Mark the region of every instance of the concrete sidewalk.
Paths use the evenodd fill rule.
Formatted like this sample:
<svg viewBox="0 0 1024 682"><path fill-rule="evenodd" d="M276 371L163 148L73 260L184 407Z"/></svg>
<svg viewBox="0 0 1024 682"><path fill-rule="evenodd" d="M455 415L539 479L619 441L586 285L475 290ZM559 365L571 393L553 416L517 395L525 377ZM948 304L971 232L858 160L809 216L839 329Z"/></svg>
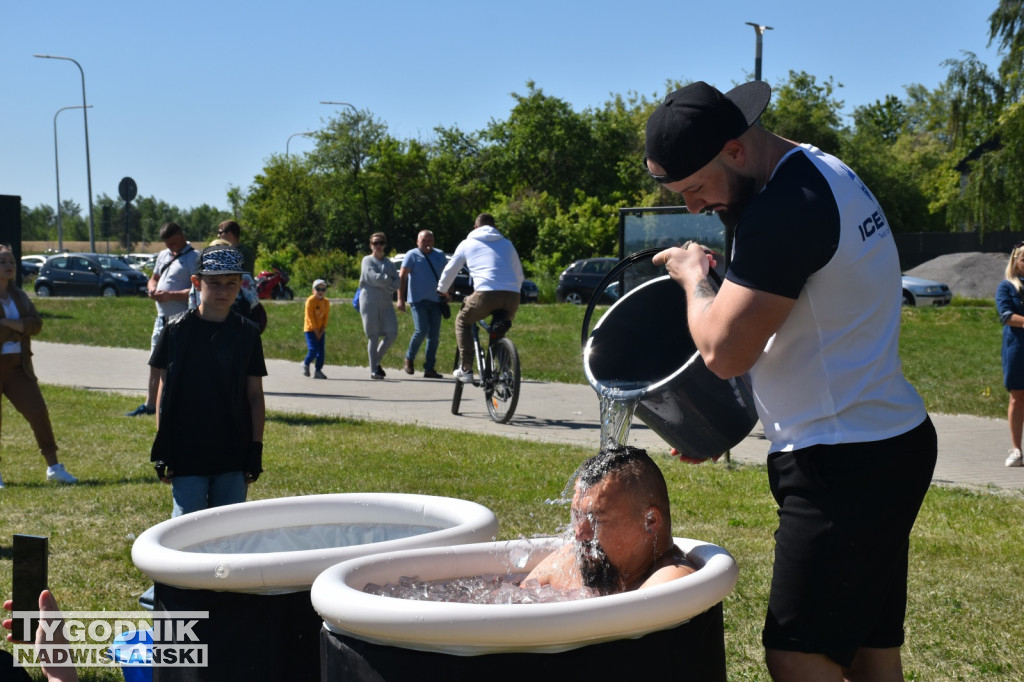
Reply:
<svg viewBox="0 0 1024 682"><path fill-rule="evenodd" d="M328 380L315 380L302 376L300 361L268 360L264 387L268 410L429 425L546 442L570 443L597 450L600 439L600 418L597 394L588 386L527 381L522 384L519 404L511 423L502 426L490 420L480 388L465 387L460 415L450 414L454 379L429 380L388 367L385 381L373 381L366 367L324 366ZM1009 445L1006 421L968 416L932 415L939 437L939 454L933 482L948 485L1024 491L1024 468L1006 468L1003 464ZM35 370L42 383L127 394L123 410L133 409L145 393L148 379L148 351L35 342L33 346ZM768 446L759 427L731 451L735 462L763 464ZM631 445L663 452L668 446L639 420L634 420L629 439Z"/></svg>

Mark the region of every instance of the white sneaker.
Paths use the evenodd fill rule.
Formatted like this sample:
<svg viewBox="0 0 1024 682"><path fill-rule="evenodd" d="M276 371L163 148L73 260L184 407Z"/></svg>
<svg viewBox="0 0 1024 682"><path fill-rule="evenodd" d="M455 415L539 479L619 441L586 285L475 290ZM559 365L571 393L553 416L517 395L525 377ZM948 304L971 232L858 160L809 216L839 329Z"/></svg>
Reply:
<svg viewBox="0 0 1024 682"><path fill-rule="evenodd" d="M1021 449L1010 449L1007 459L1005 461L1005 467L1020 467L1024 466L1024 459L1022 456Z"/></svg>
<svg viewBox="0 0 1024 682"><path fill-rule="evenodd" d="M453 376L457 381L465 383L473 383L474 380L472 370L464 370L460 368L456 368L453 372Z"/></svg>
<svg viewBox="0 0 1024 682"><path fill-rule="evenodd" d="M47 481L56 482L67 484L73 484L78 482L78 479L65 470L63 463L59 463L47 468Z"/></svg>

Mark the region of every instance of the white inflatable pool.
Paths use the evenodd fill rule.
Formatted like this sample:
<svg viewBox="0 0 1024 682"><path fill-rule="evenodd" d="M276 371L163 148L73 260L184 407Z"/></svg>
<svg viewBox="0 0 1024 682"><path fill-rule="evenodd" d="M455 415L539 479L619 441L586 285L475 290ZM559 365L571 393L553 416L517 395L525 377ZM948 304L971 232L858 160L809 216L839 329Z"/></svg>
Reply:
<svg viewBox="0 0 1024 682"><path fill-rule="evenodd" d="M313 583L310 599L329 631L373 643L446 654L475 655L508 652L560 652L600 642L635 637L680 625L721 602L734 588L739 571L731 555L721 547L691 539L675 538L675 542L700 569L690 575L647 589L575 601L544 604L491 605L405 600L365 593L361 589L368 584L396 583L403 576L434 580L528 571L564 541L560 538L483 543L379 553L346 561L323 572Z"/></svg>
<svg viewBox="0 0 1024 682"><path fill-rule="evenodd" d="M133 544L132 559L136 566L154 581L179 588L270 594L307 590L321 571L342 561L371 553L487 541L496 538L499 524L493 512L474 502L444 497L391 493L355 493L315 495L254 501L208 509L165 521L144 531Z"/></svg>

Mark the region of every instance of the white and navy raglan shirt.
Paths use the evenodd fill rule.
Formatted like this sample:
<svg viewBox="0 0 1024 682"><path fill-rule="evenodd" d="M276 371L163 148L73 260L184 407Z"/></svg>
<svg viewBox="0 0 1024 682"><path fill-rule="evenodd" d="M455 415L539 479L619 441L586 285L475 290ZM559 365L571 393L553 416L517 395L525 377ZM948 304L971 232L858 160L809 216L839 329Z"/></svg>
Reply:
<svg viewBox="0 0 1024 682"><path fill-rule="evenodd" d="M876 441L900 435L919 425L926 417L923 401L903 376L898 350L901 309L901 271L890 227L874 196L855 174L838 159L809 145L800 145L781 159L767 185L745 210L737 226L728 279L738 285L795 299L796 305L766 347L750 373L759 416L773 452L795 450L814 445Z"/></svg>

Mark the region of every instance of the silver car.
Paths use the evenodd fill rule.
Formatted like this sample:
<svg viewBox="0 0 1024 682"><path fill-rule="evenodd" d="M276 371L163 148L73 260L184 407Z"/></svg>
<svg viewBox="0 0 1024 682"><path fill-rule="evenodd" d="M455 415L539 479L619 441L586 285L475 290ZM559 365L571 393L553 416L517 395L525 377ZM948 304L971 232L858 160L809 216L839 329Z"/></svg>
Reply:
<svg viewBox="0 0 1024 682"><path fill-rule="evenodd" d="M903 305L923 307L932 306L946 306L952 301L952 293L946 284L911 276L902 275L902 297Z"/></svg>

